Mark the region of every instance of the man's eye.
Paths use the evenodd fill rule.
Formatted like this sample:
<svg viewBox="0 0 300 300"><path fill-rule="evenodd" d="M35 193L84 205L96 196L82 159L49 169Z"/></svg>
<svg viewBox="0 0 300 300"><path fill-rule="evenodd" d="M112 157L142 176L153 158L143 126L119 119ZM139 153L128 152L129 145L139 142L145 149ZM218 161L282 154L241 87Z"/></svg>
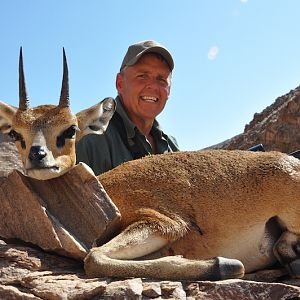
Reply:
<svg viewBox="0 0 300 300"><path fill-rule="evenodd" d="M137 75L138 78L145 79L146 78L146 74L141 74Z"/></svg>
<svg viewBox="0 0 300 300"><path fill-rule="evenodd" d="M160 82L165 85L169 84L168 83L168 82L167 78L163 77L161 77L161 76L157 78L159 82Z"/></svg>

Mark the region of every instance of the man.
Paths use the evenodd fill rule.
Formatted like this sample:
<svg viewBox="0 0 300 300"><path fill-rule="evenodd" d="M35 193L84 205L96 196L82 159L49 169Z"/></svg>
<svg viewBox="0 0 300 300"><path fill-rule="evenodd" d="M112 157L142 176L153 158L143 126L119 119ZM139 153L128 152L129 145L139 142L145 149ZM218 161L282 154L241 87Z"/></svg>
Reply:
<svg viewBox="0 0 300 300"><path fill-rule="evenodd" d="M107 171L119 165L124 162L152 154L156 154L170 152L179 150L175 139L165 134L161 129L155 118L159 115L164 108L170 93L171 79L172 71L174 67L174 63L171 55L167 49L155 41L144 41L130 46L124 58L119 72L116 77L116 86L118 93L116 100L117 107L114 115L106 131L103 135L89 135L81 139L78 143L76 148L77 156L77 161L85 162L92 168L96 175Z"/></svg>

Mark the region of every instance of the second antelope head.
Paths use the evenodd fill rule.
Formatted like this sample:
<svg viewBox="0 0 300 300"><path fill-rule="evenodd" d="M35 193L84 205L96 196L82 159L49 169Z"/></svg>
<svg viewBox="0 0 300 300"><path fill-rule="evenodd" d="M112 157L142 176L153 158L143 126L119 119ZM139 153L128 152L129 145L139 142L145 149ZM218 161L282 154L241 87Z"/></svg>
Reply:
<svg viewBox="0 0 300 300"><path fill-rule="evenodd" d="M74 115L70 110L69 91L68 68L65 52L63 49L63 78L60 99L58 105L43 105L30 108L26 88L23 67L22 47L21 47L19 61L19 108L15 107L0 101L0 131L7 133L13 138L20 153L25 170L27 175L34 178L44 180L56 177L61 175L76 164L75 142L85 135L90 133L101 134L105 131L112 116L115 110L115 101L111 98L107 98L93 106Z"/></svg>

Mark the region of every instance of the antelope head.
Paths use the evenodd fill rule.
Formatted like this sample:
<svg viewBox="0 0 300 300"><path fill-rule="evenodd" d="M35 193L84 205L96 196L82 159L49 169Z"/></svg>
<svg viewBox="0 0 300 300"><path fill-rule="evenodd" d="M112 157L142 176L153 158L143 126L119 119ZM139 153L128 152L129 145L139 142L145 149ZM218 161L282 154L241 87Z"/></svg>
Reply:
<svg viewBox="0 0 300 300"><path fill-rule="evenodd" d="M63 78L60 99L58 105L43 105L30 108L26 88L23 67L23 62L22 49L21 47L19 59L19 108L15 107L0 101L0 130L5 133L8 133L13 139L20 153L26 174L31 177L43 180L50 179L61 175L75 165L76 161L75 146L75 142L85 135L90 133L101 134L105 131L112 116L115 110L115 101L111 98L106 98L97 104L74 115L70 110L69 91L68 68L65 52L63 49Z"/></svg>

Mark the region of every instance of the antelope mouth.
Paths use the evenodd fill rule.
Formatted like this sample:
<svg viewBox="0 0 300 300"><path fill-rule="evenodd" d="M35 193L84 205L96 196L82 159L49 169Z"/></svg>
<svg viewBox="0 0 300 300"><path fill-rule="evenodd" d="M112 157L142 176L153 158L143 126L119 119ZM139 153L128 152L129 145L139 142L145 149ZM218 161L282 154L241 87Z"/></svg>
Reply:
<svg viewBox="0 0 300 300"><path fill-rule="evenodd" d="M54 178L61 176L64 172L57 166L50 166L48 167L37 167L26 169L26 175L32 178L40 180L46 180Z"/></svg>
<svg viewBox="0 0 300 300"><path fill-rule="evenodd" d="M57 170L61 169L57 166L37 166L29 168L28 167L27 171L36 170L45 170L43 169L48 170Z"/></svg>

